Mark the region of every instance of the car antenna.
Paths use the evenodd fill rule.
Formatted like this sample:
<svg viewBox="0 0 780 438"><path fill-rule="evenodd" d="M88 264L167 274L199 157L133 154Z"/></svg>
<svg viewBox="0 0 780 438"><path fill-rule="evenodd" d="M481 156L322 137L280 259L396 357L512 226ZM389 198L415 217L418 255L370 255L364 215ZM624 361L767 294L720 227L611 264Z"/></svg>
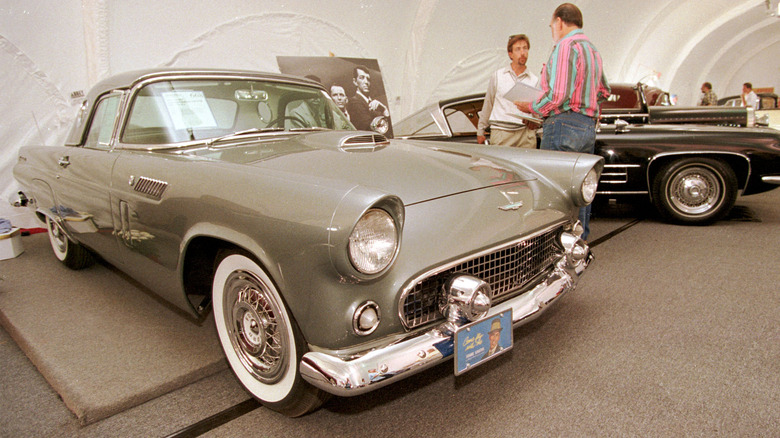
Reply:
<svg viewBox="0 0 780 438"><path fill-rule="evenodd" d="M38 122L37 119L34 114L34 111L31 111L32 116L35 123L38 134L40 138L42 146L43 145L45 145L45 142L41 132L41 130Z"/></svg>

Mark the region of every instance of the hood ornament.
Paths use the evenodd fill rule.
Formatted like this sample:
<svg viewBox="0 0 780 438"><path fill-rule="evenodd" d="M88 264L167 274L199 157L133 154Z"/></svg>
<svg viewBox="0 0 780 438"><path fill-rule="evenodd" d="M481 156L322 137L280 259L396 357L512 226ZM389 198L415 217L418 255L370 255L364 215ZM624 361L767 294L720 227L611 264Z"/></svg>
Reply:
<svg viewBox="0 0 780 438"><path fill-rule="evenodd" d="M499 206L498 208L503 211L509 211L518 210L523 206L523 202L522 201L518 201L518 202L511 203L503 206Z"/></svg>

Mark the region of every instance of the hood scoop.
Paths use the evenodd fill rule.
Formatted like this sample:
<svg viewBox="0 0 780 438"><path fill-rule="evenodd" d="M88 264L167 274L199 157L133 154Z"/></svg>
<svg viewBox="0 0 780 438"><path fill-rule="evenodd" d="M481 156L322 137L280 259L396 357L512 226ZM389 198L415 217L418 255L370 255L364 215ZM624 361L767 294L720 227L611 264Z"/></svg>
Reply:
<svg viewBox="0 0 780 438"><path fill-rule="evenodd" d="M345 152L373 152L389 145L389 140L384 135L367 133L363 134L352 135L342 138L339 144L339 149Z"/></svg>

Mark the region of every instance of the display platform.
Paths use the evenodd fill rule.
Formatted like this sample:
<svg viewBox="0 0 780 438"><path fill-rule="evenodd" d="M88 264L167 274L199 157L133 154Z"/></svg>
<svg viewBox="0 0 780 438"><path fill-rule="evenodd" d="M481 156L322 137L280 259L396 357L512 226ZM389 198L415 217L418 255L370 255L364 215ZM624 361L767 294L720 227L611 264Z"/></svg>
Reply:
<svg viewBox="0 0 780 438"><path fill-rule="evenodd" d="M17 257L0 262L0 320L2 324L83 425L108 417L227 368L211 316L199 324L163 302L142 286L108 265L99 263L82 271L72 271L61 264L53 255L46 233L22 237L25 251Z"/></svg>

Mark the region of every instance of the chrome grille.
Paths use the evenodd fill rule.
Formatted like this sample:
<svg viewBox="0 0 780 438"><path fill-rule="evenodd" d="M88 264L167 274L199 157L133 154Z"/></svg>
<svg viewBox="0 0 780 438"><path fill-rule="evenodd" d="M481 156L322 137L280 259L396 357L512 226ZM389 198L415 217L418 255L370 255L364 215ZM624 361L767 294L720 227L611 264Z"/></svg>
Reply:
<svg viewBox="0 0 780 438"><path fill-rule="evenodd" d="M560 228L556 228L466 260L459 261L452 265L418 280L403 296L401 308L402 321L410 329L444 317L439 310L438 302L444 284L453 273L465 273L486 281L492 289L494 302L499 301L524 287L533 279L551 267L556 255L562 253L557 244Z"/></svg>

